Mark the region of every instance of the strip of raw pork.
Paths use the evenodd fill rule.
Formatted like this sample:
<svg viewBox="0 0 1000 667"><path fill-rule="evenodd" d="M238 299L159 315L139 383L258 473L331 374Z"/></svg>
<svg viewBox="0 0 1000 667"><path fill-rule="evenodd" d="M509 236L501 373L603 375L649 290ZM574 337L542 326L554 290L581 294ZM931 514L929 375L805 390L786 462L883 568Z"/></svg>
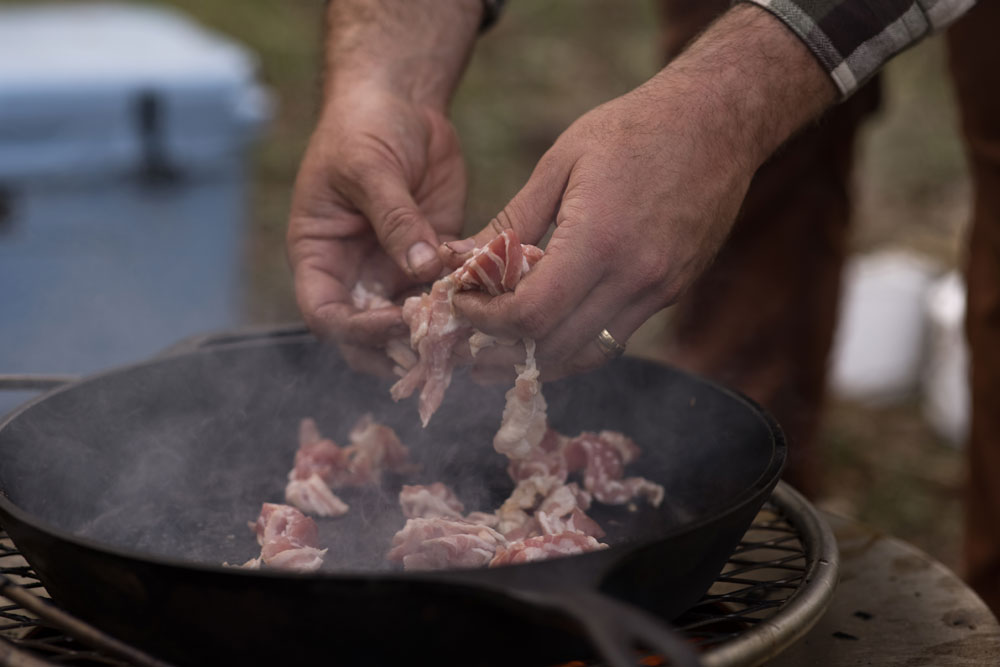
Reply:
<svg viewBox="0 0 1000 667"><path fill-rule="evenodd" d="M327 549L317 549L318 539L318 530L315 522L293 507L279 504L263 503L261 512L256 522L248 522L249 527L256 533L258 542L261 546L261 555L248 561L241 567L258 570L262 564L274 568L305 572L315 571L321 566Z"/></svg>
<svg viewBox="0 0 1000 667"><path fill-rule="evenodd" d="M408 298L403 305L402 315L411 332L409 344L417 354L418 362L403 370L403 375L390 390L394 401L408 397L420 388L418 411L425 427L441 403L451 378L455 363L454 348L460 341L468 341L475 332L468 321L456 313L453 307L453 298L456 291L478 289L495 296L513 290L519 281L544 254L537 246L521 244L514 230L506 230L486 245L475 250L472 255L462 266L433 284L429 293ZM475 350L487 344L480 335L475 340Z"/></svg>
<svg viewBox="0 0 1000 667"><path fill-rule="evenodd" d="M392 428L375 421L371 414L364 414L349 432L350 445L342 448L330 439L322 437L314 420L307 417L301 421L299 429L299 448L296 453L294 466L287 476L289 480L285 490L285 501L305 512L324 517L342 516L350 507L333 493L332 489L379 484L383 471L404 473L410 470L409 453Z"/></svg>

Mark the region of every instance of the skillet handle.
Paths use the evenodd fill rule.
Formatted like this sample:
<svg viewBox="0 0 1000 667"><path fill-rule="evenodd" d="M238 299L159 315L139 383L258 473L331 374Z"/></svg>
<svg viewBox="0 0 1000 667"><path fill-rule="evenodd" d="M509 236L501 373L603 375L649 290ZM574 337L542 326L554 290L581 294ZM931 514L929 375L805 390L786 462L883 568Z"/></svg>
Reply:
<svg viewBox="0 0 1000 667"><path fill-rule="evenodd" d="M631 605L604 594L588 589L575 591L544 591L517 591L518 596L538 605L554 607L580 624L585 630L592 645L610 667L636 667L638 660L636 649L640 646L653 652L666 659L671 667L699 667L701 663L694 649L664 622Z"/></svg>

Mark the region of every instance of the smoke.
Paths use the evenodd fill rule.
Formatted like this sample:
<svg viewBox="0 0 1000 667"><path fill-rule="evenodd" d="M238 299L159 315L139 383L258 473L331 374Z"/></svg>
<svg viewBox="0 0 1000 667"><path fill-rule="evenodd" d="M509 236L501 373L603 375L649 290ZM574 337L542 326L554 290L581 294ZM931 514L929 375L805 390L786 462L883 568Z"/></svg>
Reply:
<svg viewBox="0 0 1000 667"><path fill-rule="evenodd" d="M297 447L298 424L303 417L315 417L322 433L345 445L349 429L364 412L395 429L420 469L405 479L386 474L380 487L337 490L352 509L342 518L319 519L321 547L329 548L324 571L349 572L390 569L384 558L394 533L406 522L397 505L400 484L442 482L452 486L468 511L496 509L513 487L506 473L506 460L491 448L503 408L505 387L478 387L459 370L440 410L426 429L421 429L414 399L393 403L387 381L349 371L334 349L314 343L265 341L261 344L236 345L150 362L94 379L53 395L23 413L0 433L0 488L11 502L61 530L128 551L210 565L242 562L260 552L247 522L256 520L263 502L280 502ZM766 423L737 398L714 387L645 362L623 360L597 372L545 385L552 426L565 434L608 428L630 434L644 451L634 471L666 486L668 496L661 509L630 513L612 508L597 518L615 539L624 540L661 533L729 503L758 479L770 460L774 442Z"/></svg>
<svg viewBox="0 0 1000 667"><path fill-rule="evenodd" d="M50 397L22 415L0 435L0 485L14 503L65 531L124 549L200 563L242 562L260 551L246 522L256 520L262 502L284 502L284 487L298 447L298 424L303 417L315 417L323 434L344 445L351 426L366 412L395 429L420 469L410 477L385 475L381 487L337 490L352 508L346 517L318 520L322 547L328 547L328 570L376 570L389 568L384 559L394 533L406 522L397 504L400 484L444 481L454 488L469 510L494 510L513 486L505 474L505 461L491 449L503 404L503 388L479 388L458 373L451 393L427 430L420 427L414 399L395 404L389 396L389 382L350 371L333 350L314 344L265 344L259 347L211 350L155 361L97 378Z"/></svg>

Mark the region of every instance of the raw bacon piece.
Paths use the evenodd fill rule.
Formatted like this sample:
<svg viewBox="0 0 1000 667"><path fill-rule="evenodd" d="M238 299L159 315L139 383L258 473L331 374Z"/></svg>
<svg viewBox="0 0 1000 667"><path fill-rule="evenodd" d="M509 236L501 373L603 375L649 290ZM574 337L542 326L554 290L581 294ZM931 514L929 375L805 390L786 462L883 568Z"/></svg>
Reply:
<svg viewBox="0 0 1000 667"><path fill-rule="evenodd" d="M498 339L495 337L480 331L475 330L469 338L470 353L475 358L481 350L492 346L498 343Z"/></svg>
<svg viewBox="0 0 1000 667"><path fill-rule="evenodd" d="M302 572L311 572L319 569L323 563L323 558L328 549L321 550L311 547L285 550L274 555L270 561L264 561L271 567Z"/></svg>
<svg viewBox="0 0 1000 667"><path fill-rule="evenodd" d="M538 380L539 372L534 358L535 344L533 340L525 340L526 354L526 364L517 367L518 373L514 386L506 394L506 402L502 417L500 428L494 438L494 450L513 459L527 459L539 451L539 447L547 431L547 406Z"/></svg>
<svg viewBox="0 0 1000 667"><path fill-rule="evenodd" d="M295 466L289 475L289 480L307 480L315 473L332 488L350 487L379 483L383 471L404 472L409 469L409 450L401 443L393 428L376 422L371 414L367 413L356 422L349 434L350 445L341 448L332 441L321 437L314 420L307 418L300 423L300 448L296 454Z"/></svg>
<svg viewBox="0 0 1000 667"><path fill-rule="evenodd" d="M471 523L490 527L496 529L499 523L499 519L495 513L490 513L478 511L474 511L465 516L465 520Z"/></svg>
<svg viewBox="0 0 1000 667"><path fill-rule="evenodd" d="M262 554L265 560L279 551L309 546L316 546L318 538L318 530L315 523L296 509L287 505L268 503L263 503L261 512L256 522L248 524L256 534L258 543L263 547Z"/></svg>
<svg viewBox="0 0 1000 667"><path fill-rule="evenodd" d="M455 568L472 568L487 566L495 554L495 544L476 535L468 534L458 534L434 538L430 538L422 542L418 550L403 557L402 561L404 570L435 570Z"/></svg>
<svg viewBox="0 0 1000 667"><path fill-rule="evenodd" d="M486 245L473 251L473 255L457 270L452 274L456 282L464 289L480 289L494 296L513 290L519 281L542 256L543 252L540 248L520 243L516 233L512 230L505 230Z"/></svg>
<svg viewBox="0 0 1000 667"><path fill-rule="evenodd" d="M372 310L386 307L390 307L394 305L391 300L387 298L385 289L379 282L367 283L358 282L354 286L351 293L352 302L355 307L360 310Z"/></svg>
<svg viewBox="0 0 1000 667"><path fill-rule="evenodd" d="M554 535L566 533L579 533L597 538L603 538L606 534L599 524L578 507L574 507L566 517L554 516L540 510L536 512L535 518L540 530L543 535Z"/></svg>
<svg viewBox="0 0 1000 667"><path fill-rule="evenodd" d="M454 567L477 567L487 565L493 557L498 548L507 545L507 540L498 532L490 527L461 520L438 518L414 518L408 520L404 527L393 537L393 546L387 556L390 561L400 562L406 570L423 569L442 569Z"/></svg>
<svg viewBox="0 0 1000 667"><path fill-rule="evenodd" d="M407 338L400 338L396 339L390 339L386 344L386 354L396 365L393 371L400 377L404 377L409 370L416 366L419 360L415 352L411 349Z"/></svg>
<svg viewBox="0 0 1000 667"><path fill-rule="evenodd" d="M569 532L552 535L546 535L531 537L519 541L513 542L508 546L499 548L489 564L490 567L523 563L576 554L607 548L607 544L602 543L593 537L579 532Z"/></svg>
<svg viewBox="0 0 1000 667"><path fill-rule="evenodd" d="M497 511L499 521L497 529L509 539L515 539L523 534L527 534L534 526L527 526L532 519L532 514L539 503L562 484L558 477L534 476L519 482L508 498Z"/></svg>
<svg viewBox="0 0 1000 667"><path fill-rule="evenodd" d="M583 470L584 488L593 494L594 499L607 504L618 505L626 503L637 497L643 498L653 506L659 506L664 496L663 486L641 477L623 478L625 463L635 459L639 450L633 441L619 433L611 431L603 431L599 433L585 432L569 440L562 449L570 471Z"/></svg>
<svg viewBox="0 0 1000 667"><path fill-rule="evenodd" d="M353 305L360 310L372 310L395 306L385 295L385 289L379 282L368 284L360 282L354 285L351 295ZM405 375L407 371L415 366L418 360L416 355L410 347L408 336L390 339L386 344L386 355L396 364L394 371L401 377Z"/></svg>
<svg viewBox="0 0 1000 667"><path fill-rule="evenodd" d="M409 449L400 441L393 428L375 421L371 413L366 413L356 423L349 434L350 445L344 448L346 463L343 469L335 472L331 485L334 489L345 486L360 486L380 483L382 471L407 472L412 468L409 462Z"/></svg>
<svg viewBox="0 0 1000 667"><path fill-rule="evenodd" d="M451 518L461 518L464 511L464 506L451 489L441 482L437 482L430 485L403 485L399 495L399 502L404 515L408 518L432 518L436 517Z"/></svg>
<svg viewBox="0 0 1000 667"><path fill-rule="evenodd" d="M315 523L296 509L287 505L264 503L257 521L249 524L256 534L258 542L261 546L261 556L248 562L242 566L255 569L262 563L272 567L306 572L318 569L327 550L316 548L318 540L318 531Z"/></svg>
<svg viewBox="0 0 1000 667"><path fill-rule="evenodd" d="M309 418L305 418L300 422L299 433L299 448L296 453L293 470L289 474L290 479L305 480L315 474L329 484L334 478L337 471L343 469L347 463L344 451L330 439L322 438L315 421Z"/></svg>
<svg viewBox="0 0 1000 667"><path fill-rule="evenodd" d="M521 481L497 513L500 520L498 528L508 540L519 540L539 535L579 532L599 538L605 535L603 529L585 513L591 502L590 494L580 488L576 483L562 484L558 478L538 476Z"/></svg>
<svg viewBox="0 0 1000 667"><path fill-rule="evenodd" d="M568 484L561 485L550 491L538 506L538 510L553 516L563 516L568 514L577 507L583 510L589 509L591 502L591 495L578 487L578 483L572 482Z"/></svg>
<svg viewBox="0 0 1000 667"><path fill-rule="evenodd" d="M608 430L601 430L596 437L606 445L611 447L617 451L624 466L635 461L638 457L640 453L640 449L632 439L619 432Z"/></svg>
<svg viewBox="0 0 1000 667"><path fill-rule="evenodd" d="M535 476L550 476L565 481L569 471L565 457L562 450L564 443L570 441L567 437L560 434L549 427L538 446L534 448L530 455L524 458L510 460L508 467L508 473L512 480L516 482Z"/></svg>
<svg viewBox="0 0 1000 667"><path fill-rule="evenodd" d="M371 414L364 414L349 433L350 445L342 448L331 440L322 437L314 420L307 418L301 421L299 431L300 446L296 454L294 468L289 472L285 495L286 501L303 511L327 517L341 516L348 511L348 506L332 492L332 488L353 487L379 483L384 470L403 472L409 470L408 451L391 428L375 421Z"/></svg>
<svg viewBox="0 0 1000 667"><path fill-rule="evenodd" d="M425 427L443 399L444 394L450 383L454 364L452 356L455 345L470 335L472 330L469 324L455 314L452 308L452 299L457 286L453 281L446 277L434 283L429 294L408 298L403 305L403 319L411 329L410 347L417 352L418 361L390 390L391 396L397 401L411 395L418 387L422 387L418 409L422 422Z"/></svg>
<svg viewBox="0 0 1000 667"><path fill-rule="evenodd" d="M474 331L466 320L455 313L452 304L455 291L479 289L494 295L513 290L519 280L542 256L542 250L533 246L522 246L513 230L506 230L484 247L476 249L471 257L459 268L433 284L428 294L408 298L403 305L402 314L404 321L410 328L410 347L416 351L418 359L413 365L396 362L405 372L389 391L395 401L408 397L420 388L419 412L424 427L441 404L445 392L450 383L455 361L453 354L456 344L472 336ZM485 344L489 337L479 337L473 344L476 351Z"/></svg>
<svg viewBox="0 0 1000 667"><path fill-rule="evenodd" d="M290 479L285 490L285 499L287 503L303 511L323 517L336 517L347 513L350 507L334 494L318 474L314 473L306 480Z"/></svg>

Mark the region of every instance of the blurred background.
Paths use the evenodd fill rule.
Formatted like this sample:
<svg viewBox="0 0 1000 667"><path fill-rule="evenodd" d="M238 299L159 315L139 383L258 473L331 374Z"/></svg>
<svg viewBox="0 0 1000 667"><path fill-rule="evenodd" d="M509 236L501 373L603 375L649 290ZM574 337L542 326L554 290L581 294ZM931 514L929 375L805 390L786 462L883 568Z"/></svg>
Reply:
<svg viewBox="0 0 1000 667"><path fill-rule="evenodd" d="M935 324L922 308L935 281L960 264L969 191L941 41L935 37L895 60L887 71L883 111L864 130L856 175L856 215L852 246L863 260L846 278L909 304L909 318L870 322L862 299L853 320L860 328L841 336L883 341L898 349L897 334L908 341L899 367L884 387L864 376L865 359L845 359L840 391L830 401L821 442L829 492L821 505L855 517L920 546L950 566L957 565L960 528L961 424L934 428L927 419L928 396L920 388L920 378L934 369L935 343L952 340L944 354L952 373L962 364L955 343L955 304L943 308L949 315ZM481 39L452 111L467 156L470 175L468 230L488 222L525 180L537 159L570 122L591 107L629 90L656 71L660 63L654 3L611 0L513 0L501 22ZM246 47L253 70L242 86L254 108L242 110L246 127L219 164L220 179L234 188L216 206L219 227L232 226L217 242L229 242L238 255L225 260L235 266L241 311L216 318L262 324L298 319L284 253L284 229L292 184L319 102L323 0L173 0L159 3L126 3L130 6L176 9L213 33ZM140 104L138 127L147 134L141 146L146 178L166 178L157 162L159 119L156 103ZM630 352L656 359L658 333L670 324L667 316L654 319L636 335ZM5 56L7 63L0 71L0 166L3 170L3 73L30 66L28 50ZM18 201L31 198L17 193L15 177L0 200L0 217L16 220ZM183 241L199 245L214 220L200 220L200 227L173 232ZM141 246L154 255L168 252L166 234ZM41 3L1 2L0 10L40 7ZM188 181L182 197L197 196L198 183ZM60 368L4 368L0 371L56 371ZM130 47L137 55L144 51L141 40ZM254 81L264 85L268 95L259 96ZM134 316L127 326L143 328ZM69 77L52 85L73 85ZM169 195L162 190L159 211ZM0 254L5 236L0 222Z"/></svg>

